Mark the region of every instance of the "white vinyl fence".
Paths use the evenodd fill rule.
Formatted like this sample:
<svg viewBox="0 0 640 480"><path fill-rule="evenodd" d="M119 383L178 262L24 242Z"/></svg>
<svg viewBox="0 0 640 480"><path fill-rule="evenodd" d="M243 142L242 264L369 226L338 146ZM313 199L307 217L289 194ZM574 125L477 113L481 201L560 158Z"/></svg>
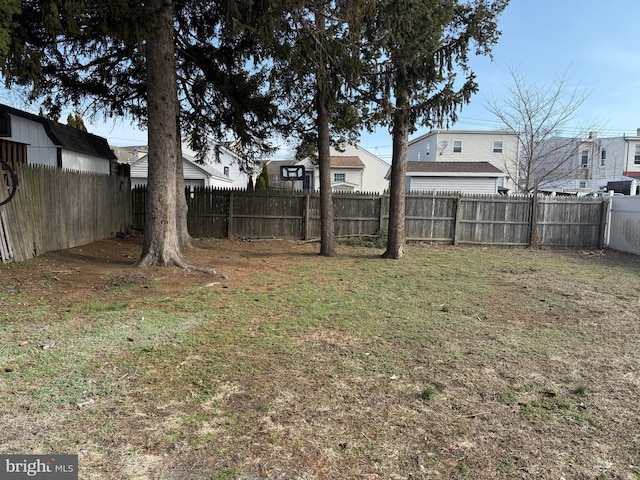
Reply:
<svg viewBox="0 0 640 480"><path fill-rule="evenodd" d="M606 232L605 245L612 249L636 254L640 254L640 196L614 196L610 198L607 227Z"/></svg>

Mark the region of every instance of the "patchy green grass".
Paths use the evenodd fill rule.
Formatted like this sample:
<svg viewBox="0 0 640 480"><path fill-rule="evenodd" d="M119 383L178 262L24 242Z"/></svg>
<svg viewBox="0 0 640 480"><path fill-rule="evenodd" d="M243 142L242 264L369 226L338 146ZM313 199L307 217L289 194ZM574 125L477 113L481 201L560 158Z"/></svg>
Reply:
<svg viewBox="0 0 640 480"><path fill-rule="evenodd" d="M382 250L366 242L340 246L338 258L319 258L316 245L291 242L239 242L214 240L190 252L193 262L218 269L216 276L165 269L134 270L120 259L137 257L135 244L113 241L85 247L79 260L72 250L0 268L0 405L3 411L0 453L78 453L82 479L231 479L280 478L302 479L411 478L637 478L640 449L635 403L640 392L640 327L637 321L640 259L612 252L409 246L405 258L395 261L379 259Z"/></svg>

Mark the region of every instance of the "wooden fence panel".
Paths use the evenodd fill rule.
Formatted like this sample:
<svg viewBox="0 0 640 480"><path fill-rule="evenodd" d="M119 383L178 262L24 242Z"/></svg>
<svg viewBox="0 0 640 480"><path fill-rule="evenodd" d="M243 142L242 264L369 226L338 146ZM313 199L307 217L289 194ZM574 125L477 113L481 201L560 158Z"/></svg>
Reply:
<svg viewBox="0 0 640 480"><path fill-rule="evenodd" d="M458 214L458 227L456 233L456 243L470 244L516 246L528 245L530 240L530 230L532 201L531 197L477 196L461 198L461 210Z"/></svg>
<svg viewBox="0 0 640 480"><path fill-rule="evenodd" d="M230 212L232 223L228 236L243 237L273 238L296 239L303 238L305 229L304 225L305 195L299 193L294 195L279 193L238 191L233 193Z"/></svg>
<svg viewBox="0 0 640 480"><path fill-rule="evenodd" d="M520 246L532 245L569 246L589 248L599 246L602 241L606 200L595 198L583 198L516 196L486 196L439 193L407 194L405 201L405 235L408 240L469 244ZM249 192L244 190L233 191L204 188L187 193L189 208L188 225L192 236L225 236L300 239L320 238L320 201L317 193L286 191ZM337 193L333 195L336 236L371 235L386 229L388 223L389 195ZM145 206L138 204L145 198L134 192L134 218L138 219Z"/></svg>
<svg viewBox="0 0 640 480"><path fill-rule="evenodd" d="M334 219L336 236L373 235L379 233L380 229L380 211L381 205L380 198L376 196L334 194Z"/></svg>
<svg viewBox="0 0 640 480"><path fill-rule="evenodd" d="M132 191L132 226L143 231L145 227L146 203L146 198L147 192L146 187L136 186Z"/></svg>
<svg viewBox="0 0 640 480"><path fill-rule="evenodd" d="M541 245L549 246L582 247L586 248L599 247L602 243L603 232L602 228L603 224L602 217L605 213L603 207L603 200L599 199L560 197L540 197L538 203L538 211L536 223L537 227L537 236Z"/></svg>
<svg viewBox="0 0 640 480"><path fill-rule="evenodd" d="M49 251L65 249L103 239L123 230L131 224L131 190L128 178L112 175L103 175L57 169L50 167L24 165L17 162L15 169L19 182L19 188L12 201L0 208L5 214L16 261L26 260Z"/></svg>
<svg viewBox="0 0 640 480"><path fill-rule="evenodd" d="M189 212L187 220L189 233L195 237L212 237L223 238L228 236L229 230L229 213L231 193L202 187L199 187L192 191L186 189L185 193Z"/></svg>
<svg viewBox="0 0 640 480"><path fill-rule="evenodd" d="M405 236L407 240L425 240L452 243L454 238L457 202L457 196L437 194L429 195L417 194L405 196Z"/></svg>
<svg viewBox="0 0 640 480"><path fill-rule="evenodd" d="M305 220L307 229L303 238L306 239L320 238L321 234L321 225L320 202L319 194L309 194L307 197L307 206Z"/></svg>

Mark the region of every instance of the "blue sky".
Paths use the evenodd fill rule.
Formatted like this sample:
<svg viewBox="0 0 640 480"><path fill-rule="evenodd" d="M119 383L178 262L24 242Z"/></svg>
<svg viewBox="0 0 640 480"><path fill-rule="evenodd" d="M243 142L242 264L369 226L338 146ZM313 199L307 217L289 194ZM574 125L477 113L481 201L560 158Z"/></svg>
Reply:
<svg viewBox="0 0 640 480"><path fill-rule="evenodd" d="M472 68L477 75L479 91L459 115L459 120L451 129L487 129L500 128L500 124L485 107L487 96L501 98L509 80L508 68L513 65L519 69L526 81L540 85L550 85L555 79L564 75L571 86L585 91L589 96L580 109L575 128L596 125L600 136L617 136L623 133L634 134L640 126L640 45L638 33L640 29L640 0L610 0L605 2L592 0L512 0L500 18L499 25L502 35L493 51L493 61L483 57L473 59ZM373 135L363 135L359 144L389 162L391 157L391 137L384 129ZM411 138L427 133L429 128L420 128Z"/></svg>
<svg viewBox="0 0 640 480"><path fill-rule="evenodd" d="M516 66L528 82L549 86L555 78L564 75L571 85L588 92L589 96L581 108L575 128L597 124L600 137L635 133L640 126L640 45L638 34L640 27L640 0L610 0L606 2L591 0L512 0L498 22L503 35L493 50L493 60L484 57L472 59L471 66L477 76L480 90L459 115L459 121L451 128L482 130L500 128L500 123L486 110L486 97L503 97L502 93L509 84L508 68ZM146 144L146 133L138 130L125 120L86 122L91 132L107 138L110 144L117 146ZM391 137L386 129L379 129L373 134L363 133L359 144L387 161L391 160ZM22 108L5 95L0 94L0 101ZM413 134L412 138L428 132L428 128L421 128ZM282 151L277 158L283 158L288 152Z"/></svg>

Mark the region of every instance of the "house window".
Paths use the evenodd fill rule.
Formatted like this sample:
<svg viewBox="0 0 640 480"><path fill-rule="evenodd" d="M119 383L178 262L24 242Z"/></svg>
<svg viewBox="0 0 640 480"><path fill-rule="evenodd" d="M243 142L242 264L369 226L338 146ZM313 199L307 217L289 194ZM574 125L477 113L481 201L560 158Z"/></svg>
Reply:
<svg viewBox="0 0 640 480"><path fill-rule="evenodd" d="M417 161L421 161L421 153L420 151L418 152Z"/></svg>
<svg viewBox="0 0 640 480"><path fill-rule="evenodd" d="M587 182L585 181L580 181L579 184L579 188L582 189L588 188L587 187Z"/></svg>
<svg viewBox="0 0 640 480"><path fill-rule="evenodd" d="M587 168L588 164L588 150L581 150L580 156L581 158L581 168Z"/></svg>
<svg viewBox="0 0 640 480"><path fill-rule="evenodd" d="M334 173L334 182L345 182L345 173Z"/></svg>
<svg viewBox="0 0 640 480"><path fill-rule="evenodd" d="M600 154L601 160L601 166L605 166L606 154L606 149L602 149L601 152L601 156Z"/></svg>
<svg viewBox="0 0 640 480"><path fill-rule="evenodd" d="M635 149L634 164L638 165L639 163L640 165L640 144L636 144L635 147Z"/></svg>
<svg viewBox="0 0 640 480"><path fill-rule="evenodd" d="M453 153L462 153L462 140L454 140L452 149Z"/></svg>
<svg viewBox="0 0 640 480"><path fill-rule="evenodd" d="M492 149L493 153L503 153L503 141L493 141L493 147Z"/></svg>
<svg viewBox="0 0 640 480"><path fill-rule="evenodd" d="M11 128L10 117L9 115L4 113L0 113L0 137L10 137L11 135Z"/></svg>
<svg viewBox="0 0 640 480"><path fill-rule="evenodd" d="M428 156L430 153L430 143L427 143L426 146L426 155Z"/></svg>
<svg viewBox="0 0 640 480"><path fill-rule="evenodd" d="M226 166L224 168L224 175L228 177L229 175L229 168L230 167Z"/></svg>

